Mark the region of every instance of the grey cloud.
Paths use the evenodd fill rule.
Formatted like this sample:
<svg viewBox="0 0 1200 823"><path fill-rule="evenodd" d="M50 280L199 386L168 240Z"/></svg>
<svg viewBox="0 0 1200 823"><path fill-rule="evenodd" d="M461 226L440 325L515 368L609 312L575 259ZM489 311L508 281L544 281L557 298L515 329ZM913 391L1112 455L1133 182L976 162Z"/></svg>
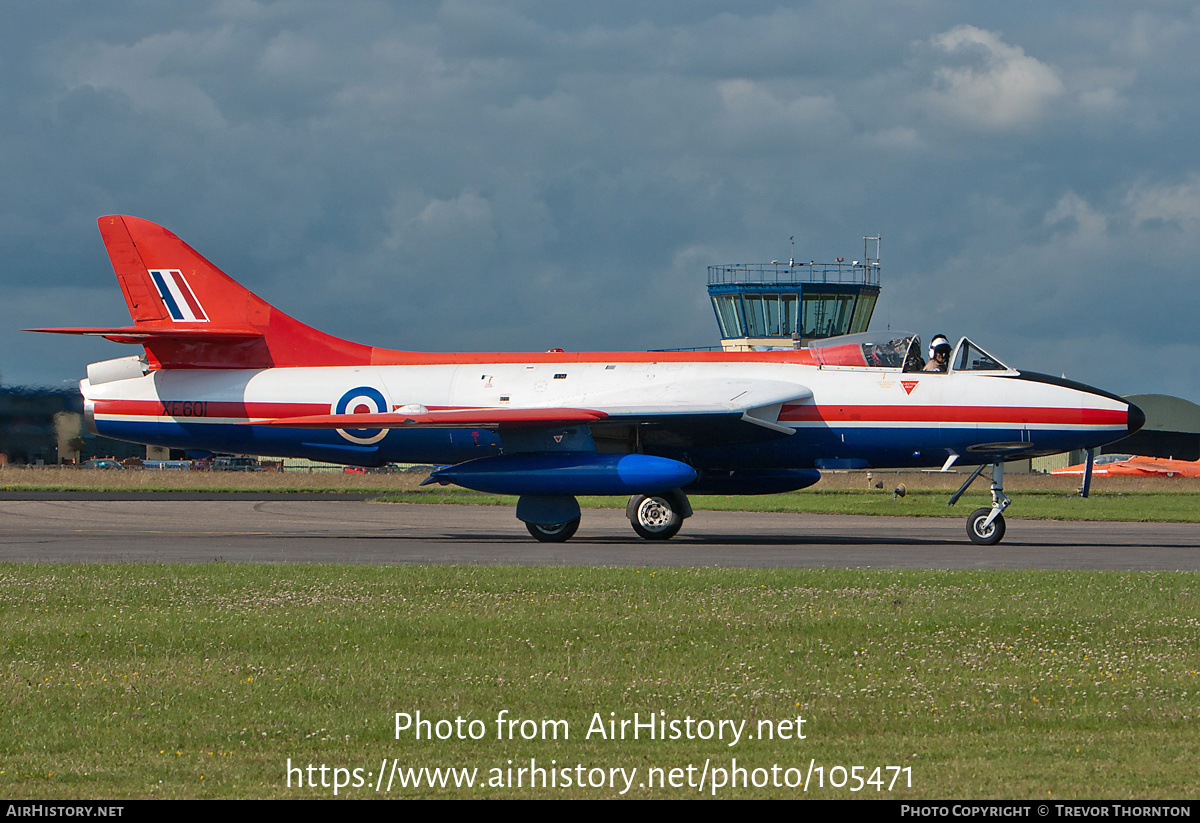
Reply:
<svg viewBox="0 0 1200 823"><path fill-rule="evenodd" d="M931 87L924 94L928 106L950 120L969 128L987 131L1028 127L1038 121L1054 99L1063 92L1063 83L1053 67L1025 53L1022 48L1006 43L999 34L968 25L961 25L931 37L927 43L938 64L932 69Z"/></svg>
<svg viewBox="0 0 1200 823"><path fill-rule="evenodd" d="M99 214L125 211L160 222L279 307L324 330L382 346L440 349L638 348L715 343L716 328L704 289L707 264L786 257L791 234L804 258L860 255L862 234L884 233L884 292L875 323L968 334L1020 366L1057 370L1119 390L1167 391L1198 399L1194 375L1173 364L1187 344L1174 329L1198 308L1186 279L1197 212L1195 11L1171 4L1133 13L1117 3L1079 4L1031 14L992 4L724 4L404 3L223 0L215 3L76 5L66 21L39 6L20 7L0 38L0 96L11 115L0 127L0 179L9 195L0 207L6 291L23 295L0 344L20 358L0 364L7 380L55 382L80 376L85 362L122 353L111 344L19 336L16 327L124 322L124 311L93 223ZM1144 353L1144 359L1088 357L1094 318L1125 317L1123 344Z"/></svg>

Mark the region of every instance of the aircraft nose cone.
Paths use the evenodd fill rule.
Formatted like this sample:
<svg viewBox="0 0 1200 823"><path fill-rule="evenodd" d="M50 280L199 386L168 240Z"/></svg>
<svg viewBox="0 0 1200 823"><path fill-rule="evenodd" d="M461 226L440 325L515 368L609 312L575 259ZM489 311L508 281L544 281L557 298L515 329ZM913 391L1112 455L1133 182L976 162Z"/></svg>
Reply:
<svg viewBox="0 0 1200 823"><path fill-rule="evenodd" d="M1142 428L1146 421L1145 413L1137 406L1133 404L1129 404L1127 415L1127 424L1129 433L1132 434Z"/></svg>

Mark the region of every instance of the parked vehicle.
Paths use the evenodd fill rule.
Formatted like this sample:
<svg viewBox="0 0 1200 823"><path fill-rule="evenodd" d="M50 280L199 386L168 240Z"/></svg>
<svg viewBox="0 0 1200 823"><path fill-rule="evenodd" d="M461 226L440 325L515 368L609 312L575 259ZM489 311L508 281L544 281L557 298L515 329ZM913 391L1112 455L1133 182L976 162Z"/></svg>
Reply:
<svg viewBox="0 0 1200 823"><path fill-rule="evenodd" d="M88 469L123 470L126 468L118 461L111 458L96 458L86 461L81 468Z"/></svg>
<svg viewBox="0 0 1200 823"><path fill-rule="evenodd" d="M255 472L266 471L257 458L251 457L220 456L214 458L211 467L213 471L232 471Z"/></svg>
<svg viewBox="0 0 1200 823"><path fill-rule="evenodd" d="M190 470L194 467L192 461L188 460L144 460L142 463L142 468L148 470L181 470L185 471Z"/></svg>

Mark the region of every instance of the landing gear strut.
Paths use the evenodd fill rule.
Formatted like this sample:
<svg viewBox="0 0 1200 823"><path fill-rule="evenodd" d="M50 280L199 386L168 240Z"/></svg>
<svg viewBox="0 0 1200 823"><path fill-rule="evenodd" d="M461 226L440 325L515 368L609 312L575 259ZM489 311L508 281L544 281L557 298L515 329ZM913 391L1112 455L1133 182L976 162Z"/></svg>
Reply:
<svg viewBox="0 0 1200 823"><path fill-rule="evenodd" d="M967 519L967 533L972 542L979 545L994 545L1000 542L1005 533L1005 522L1002 514L1012 501L1004 494L1003 485L1004 463L998 462L992 465L992 481L991 485L992 503L991 508L978 508ZM988 465L982 463L949 500L949 505L954 505L970 485Z"/></svg>

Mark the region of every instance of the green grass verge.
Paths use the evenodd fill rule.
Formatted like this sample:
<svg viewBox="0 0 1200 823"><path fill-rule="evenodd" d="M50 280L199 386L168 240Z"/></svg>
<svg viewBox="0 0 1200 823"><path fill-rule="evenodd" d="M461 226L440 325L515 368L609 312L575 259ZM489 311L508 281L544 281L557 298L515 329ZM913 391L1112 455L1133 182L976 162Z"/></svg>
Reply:
<svg viewBox="0 0 1200 823"><path fill-rule="evenodd" d="M286 472L235 473L217 472L94 471L55 467L8 467L0 471L0 491L207 492L353 492L373 495L382 502L515 505L516 497L483 494L450 487L418 485L427 476L421 473L365 474ZM788 494L755 496L690 496L693 507L699 510L725 510L880 515L945 516L963 518L976 507L991 505L987 478L979 478L956 507L948 507L945 502L967 475L959 473L899 472L827 473L816 487ZM1080 478L1010 473L1006 479L1008 494L1016 501L1007 514L1011 517L1063 519L1200 522L1200 478L1097 478L1090 499L1081 499L1076 491ZM579 499L582 505L593 508L624 508L626 498L592 497ZM904 498L894 499L892 489L903 482L909 491ZM882 488L867 487L878 482Z"/></svg>
<svg viewBox="0 0 1200 823"><path fill-rule="evenodd" d="M781 769L823 766L825 787L811 786L810 797L1096 799L1196 797L1195 765L1200 757L1200 601L1196 574L1072 572L264 566L217 564L202 566L0 565L0 610L6 641L0 722L0 795L18 798L253 797L332 798L333 788L287 788L286 762L377 772L386 757L412 767L477 767L480 781L525 766L637 769L630 797L711 797L711 788L679 787L641 788L649 769L720 768ZM584 736L595 713L606 719L649 715L740 722L754 735L760 722L805 718L805 740L608 740ZM428 720L480 720L487 734L479 741L396 739L394 713L419 711ZM398 788L390 796L489 797L607 797L618 793L608 788ZM890 792L828 785L835 766L910 767ZM567 720L570 739L496 740L496 716L504 709L516 720ZM719 788L718 797L800 796L801 788ZM371 785L341 789L338 797L377 797Z"/></svg>
<svg viewBox="0 0 1200 823"><path fill-rule="evenodd" d="M266 492L281 494L322 493L331 495L352 493L359 494L388 495L392 490L385 488L355 488L349 489L335 486L317 487L265 489L233 485L225 486L208 486L201 488L147 485L135 489L122 485L100 485L81 488L68 485L58 486L35 486L0 486L0 492L85 492L108 493L158 493L180 494L211 493L218 494Z"/></svg>

